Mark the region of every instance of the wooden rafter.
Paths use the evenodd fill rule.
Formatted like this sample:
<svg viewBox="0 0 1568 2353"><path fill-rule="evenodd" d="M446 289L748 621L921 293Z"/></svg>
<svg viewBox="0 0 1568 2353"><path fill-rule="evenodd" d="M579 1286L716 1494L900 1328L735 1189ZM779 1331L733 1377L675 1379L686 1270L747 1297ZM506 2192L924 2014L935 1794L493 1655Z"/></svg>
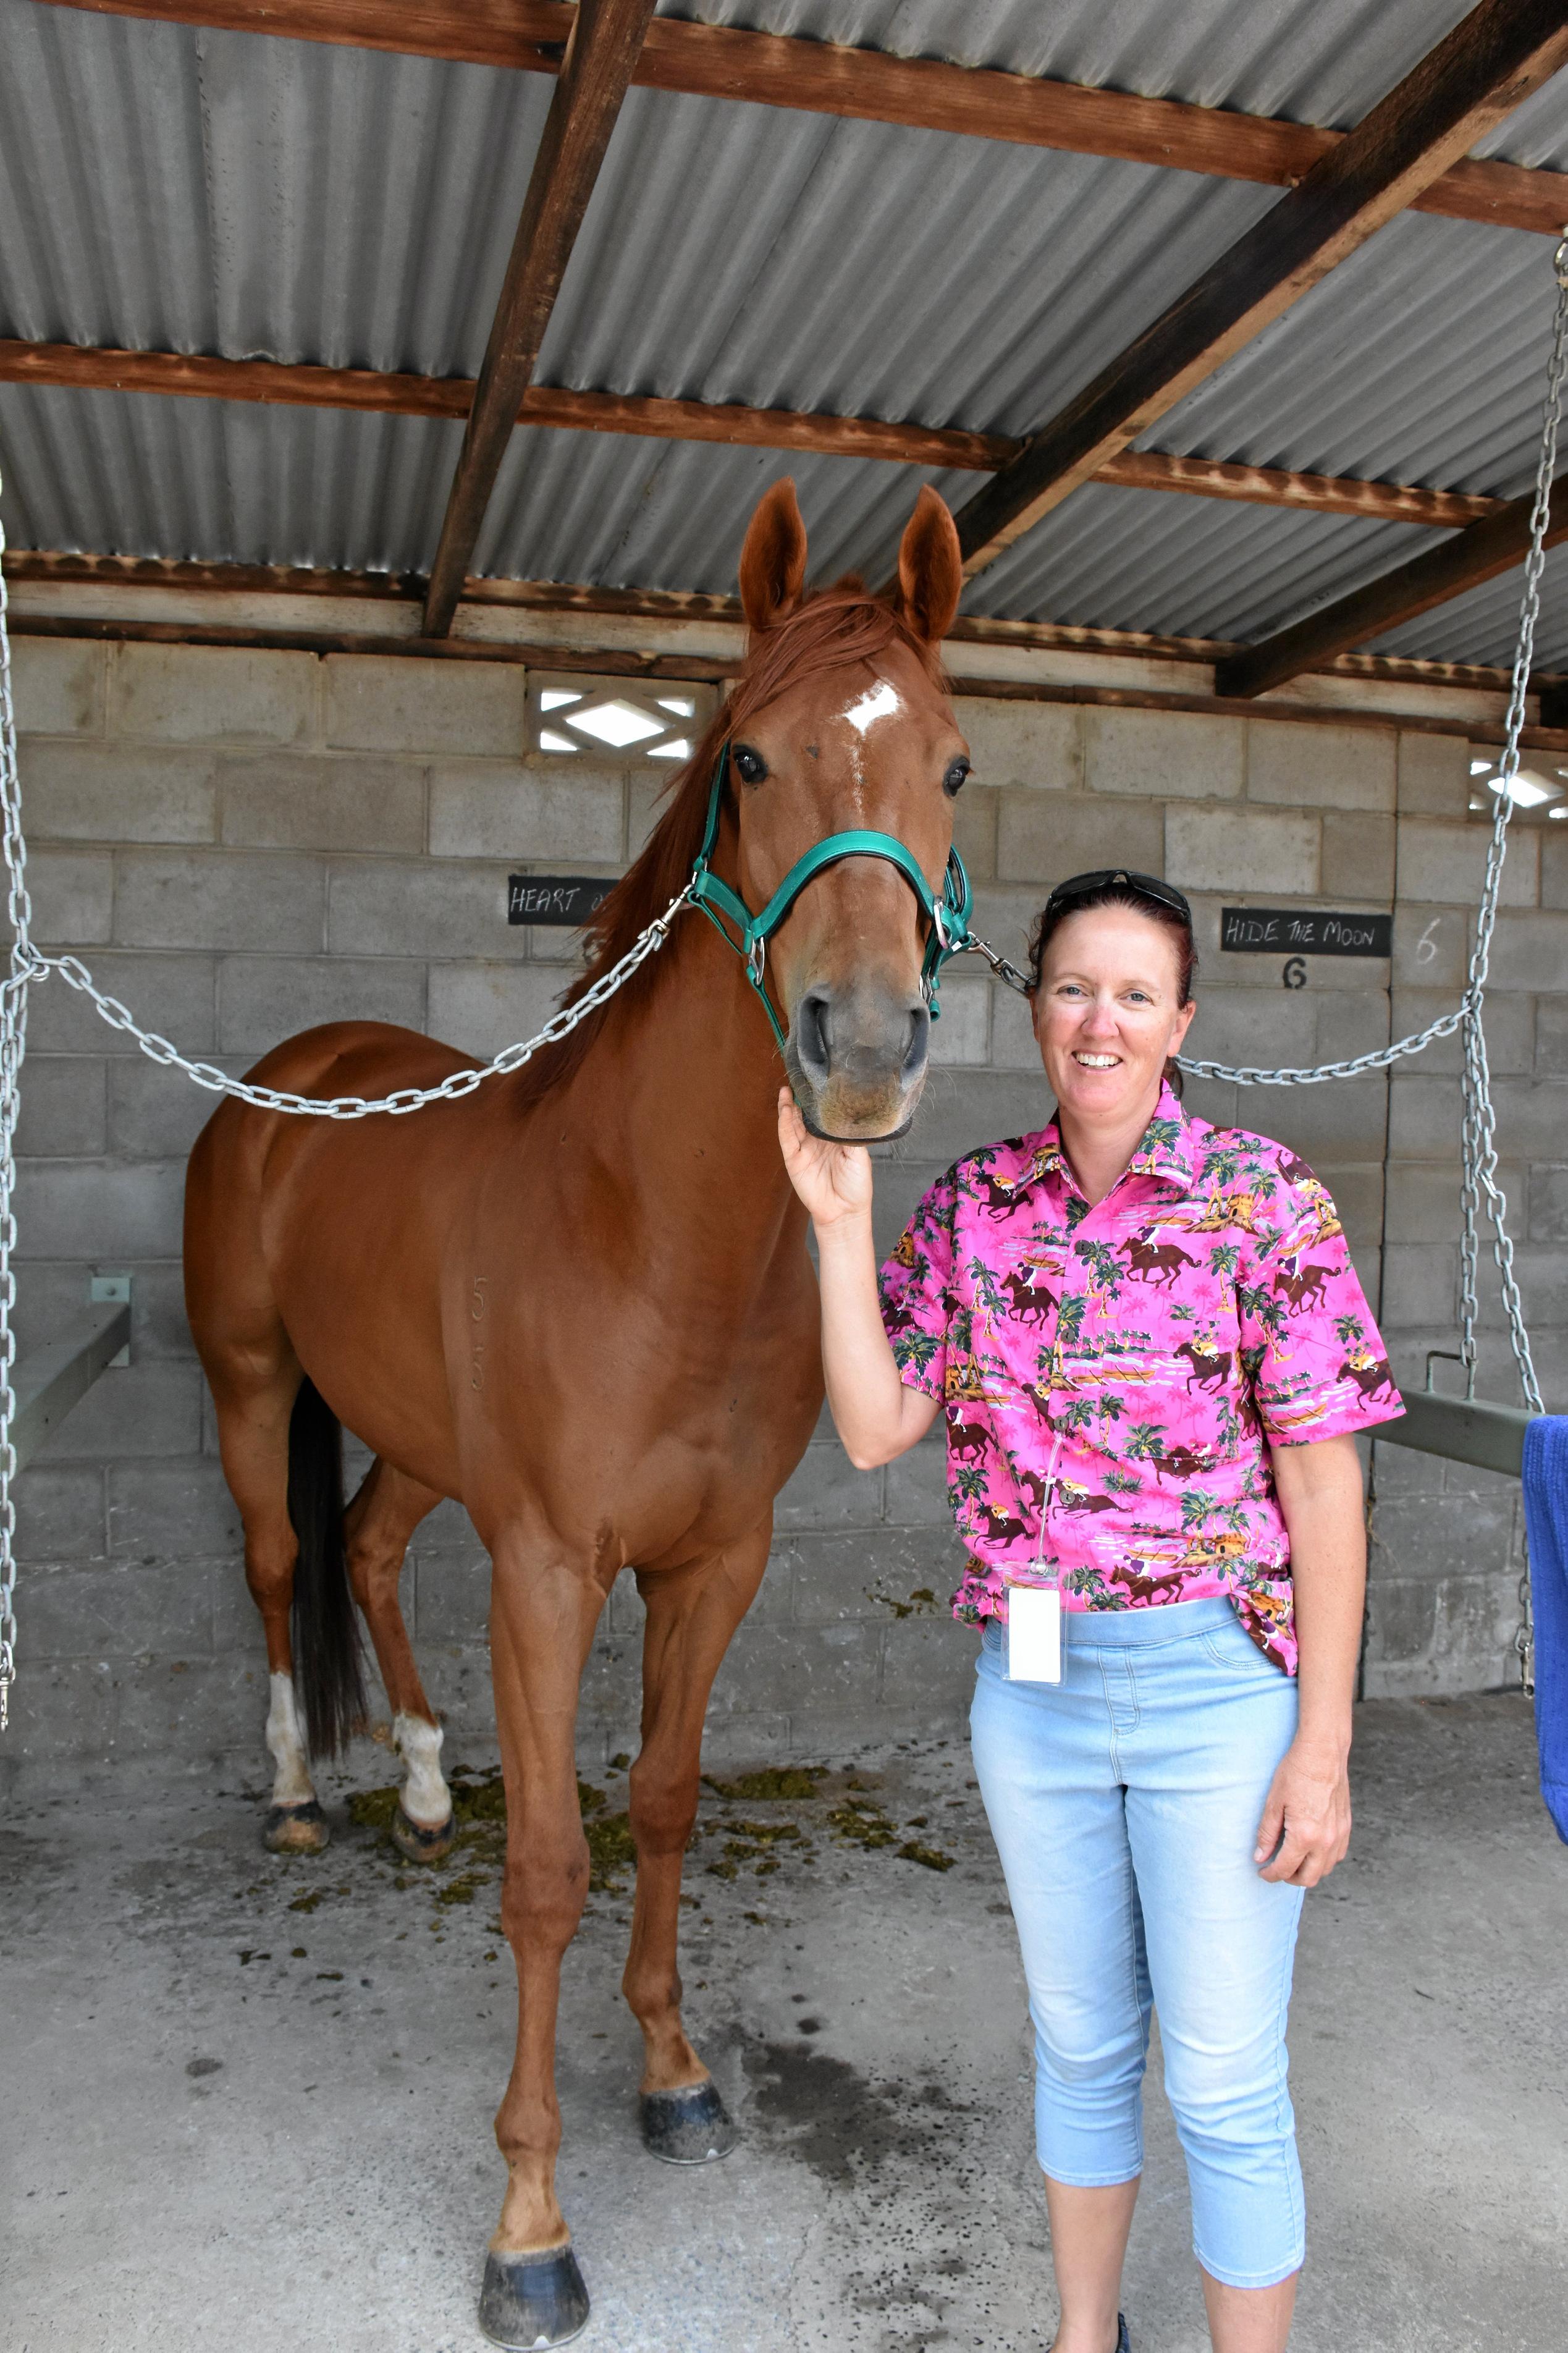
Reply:
<svg viewBox="0 0 1568 2353"><path fill-rule="evenodd" d="M314 653L445 659L683 681L721 681L741 670L742 658L638 651L614 645L599 647L472 638L410 637L301 625L293 627L22 612L14 613L10 625L15 637L220 647L262 647ZM1485 744L1502 741L1501 721L1479 721L1474 716L1381 710L1307 702L1249 705L1213 693L965 674L954 683L963 696L1085 707L1248 717L1260 722L1447 735ZM1546 723L1524 727L1521 741L1527 748L1568 753L1568 729ZM1446 670L1447 665L1386 665L1390 672ZM1426 683L1464 683L1440 675Z"/></svg>
<svg viewBox="0 0 1568 2353"><path fill-rule="evenodd" d="M517 418L521 425L767 448L965 470L998 471L1022 446L1006 437L911 424L530 385L522 396ZM0 340L0 382L148 393L458 419L467 417L475 388L471 380ZM1106 461L1093 479L1108 485L1359 516L1368 520L1460 529L1493 512L1502 501L1480 495L1303 473L1155 452L1125 451Z"/></svg>
<svg viewBox="0 0 1568 2353"><path fill-rule="evenodd" d="M53 613L62 630L99 617L134 625L137 591L216 592L236 599L285 598L410 607L420 603L425 583L416 576L306 567L12 548L4 554L5 574L14 588L132 592L116 618L100 594L82 614ZM599 585L486 577L464 583L463 608L636 619L661 627L682 622L715 623L742 629L745 623L739 597L700 591L608 587ZM1237 641L960 614L948 633L954 645L1131 658L1216 670L1251 649ZM1344 652L1315 665L1317 674L1500 694L1508 691L1509 672L1497 667ZM1532 682L1543 695L1568 692L1568 680L1544 674ZM438 640L442 649L456 652L476 641L470 638ZM45 618L54 610L25 602L22 609ZM149 601L149 614L161 620L168 608ZM404 631L388 642L411 642Z"/></svg>
<svg viewBox="0 0 1568 2353"><path fill-rule="evenodd" d="M1267 185L1291 186L1345 135L1336 131L1175 101L665 17L652 23L632 79L641 86L1046 147ZM83 10L544 72L556 72L574 12L563 0L405 0L394 10L383 0L51 0ZM1465 158L1408 200L1418 210L1548 234L1558 234L1568 213L1563 174Z"/></svg>
<svg viewBox="0 0 1568 2353"><path fill-rule="evenodd" d="M1563 0L1483 0L1473 11L1285 196L1037 434L957 518L968 576L981 571L1327 275L1550 77L1568 57L1568 6Z"/></svg>
<svg viewBox="0 0 1568 2353"><path fill-rule="evenodd" d="M1489 496L1245 465L1164 453L1125 450L1108 459L1091 478L1096 483L1355 516L1374 522L1397 522L1439 528L1462 528L1493 512L1503 502Z"/></svg>
<svg viewBox="0 0 1568 2353"><path fill-rule="evenodd" d="M295 597L401 604L418 603L425 585L418 577L324 568L12 548L4 553L4 573L13 586L120 590L215 591L240 597ZM698 620L744 628L740 597L700 591L617 587L482 575L464 583L464 607L627 617L659 625ZM953 641L1041 650L1075 650L1205 664L1243 649L1238 641L1164 636L1156 633L959 615L948 634ZM1490 687L1491 675L1478 672L1461 682Z"/></svg>
<svg viewBox="0 0 1568 2353"><path fill-rule="evenodd" d="M1216 691L1235 698L1254 698L1461 595L1521 563L1528 551L1534 492L1505 504L1493 514L1271 637L1223 659L1216 670ZM1550 547L1568 537L1568 480L1554 484L1545 543Z"/></svg>
<svg viewBox="0 0 1568 2353"><path fill-rule="evenodd" d="M0 340L0 381L129 391L460 419L468 417L476 388L472 380L163 353L121 352ZM992 472L1016 454L1020 443L1005 437L890 422L529 385L518 405L517 422L535 427L773 448Z"/></svg>
<svg viewBox="0 0 1568 2353"><path fill-rule="evenodd" d="M460 596L496 479L657 0L580 0L527 190L447 502L426 602L425 634L432 638L445 636Z"/></svg>

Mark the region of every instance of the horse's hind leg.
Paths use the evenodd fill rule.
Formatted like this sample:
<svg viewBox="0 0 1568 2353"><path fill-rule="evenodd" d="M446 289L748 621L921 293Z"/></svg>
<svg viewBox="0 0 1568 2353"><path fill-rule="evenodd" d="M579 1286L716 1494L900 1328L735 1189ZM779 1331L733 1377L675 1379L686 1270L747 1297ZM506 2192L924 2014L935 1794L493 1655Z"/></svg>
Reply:
<svg viewBox="0 0 1568 2353"><path fill-rule="evenodd" d="M409 1538L419 1523L441 1499L437 1493L377 1458L349 1508L345 1522L348 1573L353 1592L366 1622L393 1713L393 1738L406 1769L392 1838L409 1860L435 1862L450 1851L455 1833L451 1799L439 1763L443 1735L424 1691L399 1603L398 1584Z"/></svg>
<svg viewBox="0 0 1568 2353"><path fill-rule="evenodd" d="M729 2153L736 2137L716 2087L683 2030L678 1957L680 1881L699 1802L701 1736L710 1687L730 1641L761 1584L772 1535L766 1522L742 1543L689 1570L638 1580L646 1602L641 1751L630 1775L629 1815L637 1857L634 1926L622 1989L645 2033L645 2061L640 2103L644 2141L653 2154L674 2163L700 2163Z"/></svg>
<svg viewBox="0 0 1568 2353"><path fill-rule="evenodd" d="M311 1781L295 1690L290 1620L299 1544L288 1507L289 1428L301 1370L279 1324L264 1356L248 1350L233 1365L208 1362L225 1475L242 1518L247 1583L262 1618L268 1653L269 1699L265 1738L276 1767L272 1796L264 1828L264 1842L274 1852L320 1852L328 1844L329 1830Z"/></svg>

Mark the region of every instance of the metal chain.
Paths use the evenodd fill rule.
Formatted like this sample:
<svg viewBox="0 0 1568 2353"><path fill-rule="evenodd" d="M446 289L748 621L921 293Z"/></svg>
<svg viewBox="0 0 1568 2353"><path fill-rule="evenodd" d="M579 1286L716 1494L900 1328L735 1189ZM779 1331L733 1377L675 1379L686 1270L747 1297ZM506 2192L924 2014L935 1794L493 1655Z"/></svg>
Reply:
<svg viewBox="0 0 1568 2353"><path fill-rule="evenodd" d="M9 1690L16 1672L15 1558L16 1511L13 1485L16 1472L14 1435L15 1398L12 1378L16 1357L15 1311L16 1289L13 1258L16 1239L15 1210L15 1136L19 1103L19 1080L26 1045L29 973L31 906L26 878L26 847L22 830L5 572L0 562L0 833L9 880L8 913L13 933L8 976L0 988L0 1734L7 1727ZM0 555L4 551L4 532L0 525Z"/></svg>
<svg viewBox="0 0 1568 2353"><path fill-rule="evenodd" d="M41 982L55 974L89 998L100 1017L112 1028L132 1036L142 1051L156 1063L179 1069L202 1089L234 1097L258 1109L346 1121L376 1114L403 1115L437 1103L455 1101L473 1092L489 1079L517 1071L545 1047L558 1043L617 992L647 958L665 944L673 919L690 899L689 883L620 958L584 995L556 1015L532 1039L510 1045L485 1065L458 1071L432 1087L399 1089L382 1098L365 1099L352 1095L312 1098L234 1078L211 1064L186 1060L166 1039L142 1029L122 1003L99 990L86 968L74 956L48 957L29 947L24 965L24 979Z"/></svg>
<svg viewBox="0 0 1568 2353"><path fill-rule="evenodd" d="M1522 1313L1504 1195L1497 1180L1498 1156L1481 1008L1489 958L1491 930L1479 930L1470 967L1464 1035L1466 1085L1466 1240L1469 1255L1464 1269L1465 1347L1468 1380L1473 1389L1478 1288L1473 1224L1475 1189L1484 1190L1493 1233L1493 1248L1513 1351L1528 1408L1538 1415L1544 1410ZM1568 238L1566 233L1555 249L1553 266L1558 290L1523 590L1496 810L1486 879L1495 906L1506 844L1506 825L1512 804L1511 786L1520 765L1520 744L1538 618L1568 348ZM1534 1697L1533 1617L1530 1567L1526 1557L1518 1583L1519 1620L1515 1639L1522 1692Z"/></svg>

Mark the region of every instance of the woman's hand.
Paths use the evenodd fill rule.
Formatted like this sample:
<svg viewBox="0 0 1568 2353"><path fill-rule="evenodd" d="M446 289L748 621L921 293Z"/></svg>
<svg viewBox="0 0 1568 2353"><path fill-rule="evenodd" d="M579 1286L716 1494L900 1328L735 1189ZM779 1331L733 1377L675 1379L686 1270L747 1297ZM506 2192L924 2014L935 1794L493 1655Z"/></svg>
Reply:
<svg viewBox="0 0 1568 2353"><path fill-rule="evenodd" d="M868 1154L863 1146L832 1142L811 1135L787 1086L779 1091L779 1137L781 1151L791 1182L819 1230L838 1224L844 1218L870 1212L873 1191L872 1168Z"/></svg>
<svg viewBox="0 0 1568 2353"><path fill-rule="evenodd" d="M1320 1883L1343 1858L1350 1843L1352 1815L1347 1758L1342 1751L1314 1748L1298 1736L1276 1770L1263 1813L1254 1859L1264 1880L1309 1888Z"/></svg>
<svg viewBox="0 0 1568 2353"><path fill-rule="evenodd" d="M779 1135L782 1155L795 1189L810 1212L817 1235L824 1368L829 1406L845 1449L858 1469L872 1469L894 1459L923 1438L939 1411L936 1399L904 1387L882 1323L871 1227L872 1167L866 1149L812 1137L786 1087L779 1096Z"/></svg>

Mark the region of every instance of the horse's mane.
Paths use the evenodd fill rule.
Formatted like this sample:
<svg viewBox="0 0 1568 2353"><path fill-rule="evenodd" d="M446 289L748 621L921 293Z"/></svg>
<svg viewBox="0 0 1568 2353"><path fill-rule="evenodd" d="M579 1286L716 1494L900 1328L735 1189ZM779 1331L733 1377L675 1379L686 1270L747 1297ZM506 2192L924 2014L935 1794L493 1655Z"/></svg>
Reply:
<svg viewBox="0 0 1568 2353"><path fill-rule="evenodd" d="M895 642L913 653L934 685L947 689L938 650L915 634L889 603L872 594L857 575L848 575L829 588L815 593L782 620L750 634L742 668L686 765L672 776L665 791L665 808L641 853L584 926L588 952L585 969L564 996L563 1005L572 1006L625 954L684 887L701 843L713 774L720 749L756 712L818 673L866 662ZM576 1069L609 1008L592 1013L563 1043L543 1052L519 1073L523 1102L531 1102ZM648 958L611 1002L634 1001L652 990L668 960L667 951Z"/></svg>

